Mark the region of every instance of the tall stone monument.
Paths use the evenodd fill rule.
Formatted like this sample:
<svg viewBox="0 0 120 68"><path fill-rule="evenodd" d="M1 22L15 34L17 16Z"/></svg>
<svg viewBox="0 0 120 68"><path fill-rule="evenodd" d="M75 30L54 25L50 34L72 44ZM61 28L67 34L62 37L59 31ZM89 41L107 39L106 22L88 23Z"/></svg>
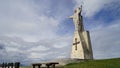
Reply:
<svg viewBox="0 0 120 68"><path fill-rule="evenodd" d="M70 16L71 19L72 17L75 26L75 30L74 35L72 47L71 58L74 59L93 59L93 55L92 50L90 38L89 31L85 31L84 28L83 23L83 19L81 14L82 10L82 5L81 7L76 9L74 12L73 16Z"/></svg>

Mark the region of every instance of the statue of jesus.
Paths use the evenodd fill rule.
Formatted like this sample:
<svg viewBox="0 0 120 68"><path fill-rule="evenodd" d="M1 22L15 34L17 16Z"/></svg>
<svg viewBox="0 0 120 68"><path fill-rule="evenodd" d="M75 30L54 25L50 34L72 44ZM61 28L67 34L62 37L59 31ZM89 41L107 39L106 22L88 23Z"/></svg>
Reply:
<svg viewBox="0 0 120 68"><path fill-rule="evenodd" d="M74 22L76 32L77 31L83 31L84 30L83 26L81 13L82 11L82 5L81 8L77 8L74 12L75 13L71 16L69 17L72 18Z"/></svg>

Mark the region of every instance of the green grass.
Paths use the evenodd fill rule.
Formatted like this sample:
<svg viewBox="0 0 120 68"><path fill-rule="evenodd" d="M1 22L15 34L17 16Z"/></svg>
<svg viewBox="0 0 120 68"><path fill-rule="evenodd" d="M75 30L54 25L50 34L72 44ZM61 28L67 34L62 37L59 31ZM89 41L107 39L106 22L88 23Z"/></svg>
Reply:
<svg viewBox="0 0 120 68"><path fill-rule="evenodd" d="M22 66L19 68L32 68L32 66ZM59 67L55 67L58 68L65 68L62 66L57 66ZM43 67L41 68L45 68L47 67ZM36 68L38 68L37 65Z"/></svg>
<svg viewBox="0 0 120 68"><path fill-rule="evenodd" d="M89 60L84 62L76 63L71 63L66 65L62 67L63 66L59 67L55 67L58 68L120 68L120 58L115 58L117 59L112 59L98 60ZM27 66L25 67L20 67L23 68L33 68L31 66Z"/></svg>
<svg viewBox="0 0 120 68"><path fill-rule="evenodd" d="M19 68L32 68L32 66L22 66Z"/></svg>
<svg viewBox="0 0 120 68"><path fill-rule="evenodd" d="M85 62L77 63L72 63L65 66L63 67L66 68L120 68L120 58L116 59L112 59L100 60L90 60Z"/></svg>

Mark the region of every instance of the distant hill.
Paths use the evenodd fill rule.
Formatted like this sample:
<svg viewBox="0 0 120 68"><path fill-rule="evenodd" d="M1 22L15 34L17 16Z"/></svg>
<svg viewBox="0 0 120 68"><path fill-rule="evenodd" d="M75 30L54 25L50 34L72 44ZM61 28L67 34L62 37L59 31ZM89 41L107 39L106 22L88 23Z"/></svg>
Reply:
<svg viewBox="0 0 120 68"><path fill-rule="evenodd" d="M71 63L64 66L64 68L120 68L120 58L114 58L116 59L111 59L97 60L90 60L85 62L75 63Z"/></svg>

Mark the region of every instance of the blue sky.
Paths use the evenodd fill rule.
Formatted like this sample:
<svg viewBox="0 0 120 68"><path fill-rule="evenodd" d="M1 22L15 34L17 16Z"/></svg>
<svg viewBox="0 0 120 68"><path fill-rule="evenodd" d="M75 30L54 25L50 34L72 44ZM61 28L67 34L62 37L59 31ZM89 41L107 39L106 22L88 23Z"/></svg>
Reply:
<svg viewBox="0 0 120 68"><path fill-rule="evenodd" d="M56 58L69 58L71 48L72 44L72 40L74 32L74 26L73 21L68 17L72 15L75 8L80 6L82 3L83 7L83 11L82 14L84 18L84 24L85 30L89 30L90 32L91 39L93 50L94 58L96 59L100 59L113 58L120 57L120 29L120 4L120 0L13 0L7 1L9 0L1 0L0 3L0 57L0 61L11 61L32 62L36 62L48 60Z"/></svg>

